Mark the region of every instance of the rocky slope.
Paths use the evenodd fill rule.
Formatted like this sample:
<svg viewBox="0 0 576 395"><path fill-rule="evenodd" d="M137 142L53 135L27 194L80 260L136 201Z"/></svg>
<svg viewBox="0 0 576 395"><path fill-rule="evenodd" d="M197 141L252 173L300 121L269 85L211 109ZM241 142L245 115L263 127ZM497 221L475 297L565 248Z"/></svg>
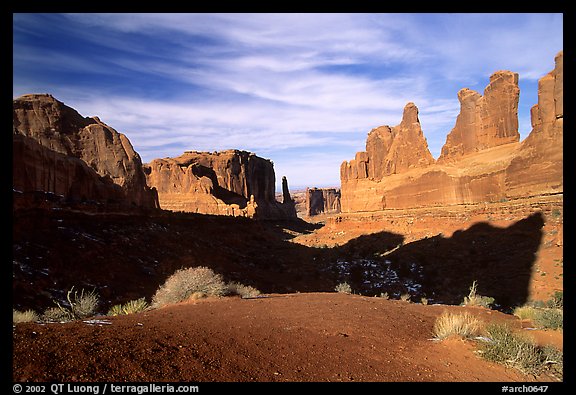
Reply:
<svg viewBox="0 0 576 395"><path fill-rule="evenodd" d="M368 135L365 152L357 152L355 159L341 165L342 212L378 211L387 208L403 208L489 202L563 192L562 168L563 164L563 52L557 54L554 70L539 81L538 104L532 110L532 132L523 142L519 142L517 109L518 103L518 74L499 70L493 74L483 96L468 89L461 90L458 95L461 105L461 111L437 162L430 155L417 118L417 111L411 102L405 107L401 124L393 129L385 126L374 129Z"/></svg>
<svg viewBox="0 0 576 395"><path fill-rule="evenodd" d="M296 218L292 200L285 198L283 204L275 200L275 174L272 162L245 151L235 150L228 150L215 153L188 151L176 158L156 159L144 166L148 184L157 189L161 208L169 210L208 214L268 218Z"/></svg>
<svg viewBox="0 0 576 395"><path fill-rule="evenodd" d="M32 94L21 96L13 101L13 189L23 194L41 191L58 195L68 201L90 201L127 208L156 208L158 204L155 191L148 188L139 155L134 150L128 138L102 122L96 117L91 118L85 117L48 94Z"/></svg>

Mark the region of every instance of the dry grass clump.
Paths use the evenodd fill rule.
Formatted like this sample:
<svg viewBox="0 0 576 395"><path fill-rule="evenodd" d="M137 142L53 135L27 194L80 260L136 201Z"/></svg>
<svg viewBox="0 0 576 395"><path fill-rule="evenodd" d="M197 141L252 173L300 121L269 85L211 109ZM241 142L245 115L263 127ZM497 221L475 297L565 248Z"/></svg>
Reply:
<svg viewBox="0 0 576 395"><path fill-rule="evenodd" d="M107 315L112 316L132 314L144 311L150 307L144 298L140 298L138 299L129 301L123 304L114 305L109 311Z"/></svg>
<svg viewBox="0 0 576 395"><path fill-rule="evenodd" d="M38 314L34 311L30 309L25 311L20 311L13 309L13 324L23 323L28 322L34 322L39 320L39 318Z"/></svg>
<svg viewBox="0 0 576 395"><path fill-rule="evenodd" d="M445 312L439 316L435 322L433 329L434 338L441 340L453 336L457 336L465 338L470 338L479 335L482 329L482 322L469 313L453 313Z"/></svg>
<svg viewBox="0 0 576 395"><path fill-rule="evenodd" d="M95 315L96 313L99 302L99 298L95 291L85 292L84 288L79 295L77 291L75 291L72 296L73 286L68 293L67 298L70 305L70 309L72 313L76 319L81 319L89 317Z"/></svg>

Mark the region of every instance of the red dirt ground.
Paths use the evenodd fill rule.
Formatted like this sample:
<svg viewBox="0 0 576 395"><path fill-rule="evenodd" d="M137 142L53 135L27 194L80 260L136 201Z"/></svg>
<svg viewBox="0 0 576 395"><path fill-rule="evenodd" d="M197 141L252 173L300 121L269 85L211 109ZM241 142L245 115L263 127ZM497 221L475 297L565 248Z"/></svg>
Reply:
<svg viewBox="0 0 576 395"><path fill-rule="evenodd" d="M354 381L401 382L452 381L475 382L516 382L555 381L547 373L537 377L525 375L513 369L481 359L474 351L477 347L474 342L455 339L431 341L434 321L444 311L468 311L486 322L504 322L521 332L522 323L515 317L487 309L440 305L425 305L380 298L332 293L297 294L272 294L264 298L244 299L233 297L200 300L127 316L100 317L108 323L90 324L80 321L63 324L43 324L29 323L16 325L13 334L13 381L233 381L248 382L317 381L350 382ZM559 345L562 337L551 335L547 341Z"/></svg>

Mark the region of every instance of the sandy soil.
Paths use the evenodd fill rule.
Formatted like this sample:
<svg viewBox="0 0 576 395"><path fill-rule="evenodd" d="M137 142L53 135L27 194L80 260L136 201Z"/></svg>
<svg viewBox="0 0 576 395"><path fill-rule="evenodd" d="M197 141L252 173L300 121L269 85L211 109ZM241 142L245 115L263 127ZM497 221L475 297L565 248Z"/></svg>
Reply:
<svg viewBox="0 0 576 395"><path fill-rule="evenodd" d="M515 317L482 308L418 304L372 297L332 293L276 294L256 299L243 299L235 297L194 301L129 316L101 317L103 321L90 324L80 321L63 324L19 324L14 328L13 380L18 381L331 381L339 382L364 381L462 381L466 382L505 381L526 382L555 380L545 374L538 377L524 375L515 370L483 360L473 352L477 347L474 342L457 339L432 341L432 328L436 317L445 311L468 311L486 322L504 322L520 331L522 324Z"/></svg>

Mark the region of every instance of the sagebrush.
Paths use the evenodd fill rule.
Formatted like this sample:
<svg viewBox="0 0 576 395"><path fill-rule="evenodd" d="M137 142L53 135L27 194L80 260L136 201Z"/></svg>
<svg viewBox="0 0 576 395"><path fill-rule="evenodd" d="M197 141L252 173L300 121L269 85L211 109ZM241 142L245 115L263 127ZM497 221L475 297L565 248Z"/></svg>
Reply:
<svg viewBox="0 0 576 395"><path fill-rule="evenodd" d="M561 351L550 347L539 347L530 339L515 333L507 326L503 324L491 324L486 327L486 335L488 340L483 342L479 353L487 360L503 364L517 369L524 373L536 375L542 372L545 368L550 369L552 365L556 365L556 371L559 365L561 371L563 355Z"/></svg>
<svg viewBox="0 0 576 395"><path fill-rule="evenodd" d="M227 284L228 294L241 296L243 298L248 298L255 297L261 294L259 290L251 286L246 285L236 282L231 282Z"/></svg>
<svg viewBox="0 0 576 395"><path fill-rule="evenodd" d="M224 282L221 275L215 273L212 269L205 267L196 267L177 270L174 274L169 277L166 281L156 292L152 299L152 307L158 307L170 304L178 303L186 300L195 294L200 294L208 296L224 296L228 292L228 288Z"/></svg>

